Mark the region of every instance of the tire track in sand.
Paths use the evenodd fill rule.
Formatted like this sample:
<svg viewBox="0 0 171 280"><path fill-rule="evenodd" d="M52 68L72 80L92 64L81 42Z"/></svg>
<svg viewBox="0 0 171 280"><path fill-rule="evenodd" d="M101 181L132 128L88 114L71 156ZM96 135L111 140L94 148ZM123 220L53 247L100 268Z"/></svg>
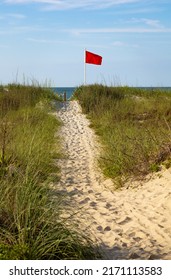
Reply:
<svg viewBox="0 0 171 280"><path fill-rule="evenodd" d="M98 150L97 138L89 126L89 121L81 111L79 104L75 101L68 101L57 113L58 118L62 119L63 125L60 132L61 141L66 157L58 161L58 164L61 168L61 178L59 183L54 186L56 192L60 192L66 195L66 202L68 206L68 214L65 209L64 217L68 217L72 211L76 214L72 217L79 228L92 238L94 242L98 244L104 253L104 259L171 259L171 221L170 217L171 213L171 175L169 170L165 172L164 177L160 178L156 178L135 189L130 188L112 192L108 187L112 187L112 182L108 179L106 181L97 166Z"/></svg>

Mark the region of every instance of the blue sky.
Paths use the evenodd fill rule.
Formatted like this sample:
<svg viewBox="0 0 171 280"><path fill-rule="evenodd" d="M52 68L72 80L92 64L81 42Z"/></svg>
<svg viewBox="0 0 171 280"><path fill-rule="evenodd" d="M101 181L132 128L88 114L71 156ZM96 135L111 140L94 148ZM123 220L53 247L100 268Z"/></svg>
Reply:
<svg viewBox="0 0 171 280"><path fill-rule="evenodd" d="M42 84L47 83L53 86L78 86L84 83L84 48L103 57L103 64L99 66L88 64L86 66L87 78L87 83L103 83L109 85L152 86L171 86L171 19L170 15L171 9L171 0L53 0L0 0L0 83L5 84L13 82L30 82L35 80Z"/></svg>

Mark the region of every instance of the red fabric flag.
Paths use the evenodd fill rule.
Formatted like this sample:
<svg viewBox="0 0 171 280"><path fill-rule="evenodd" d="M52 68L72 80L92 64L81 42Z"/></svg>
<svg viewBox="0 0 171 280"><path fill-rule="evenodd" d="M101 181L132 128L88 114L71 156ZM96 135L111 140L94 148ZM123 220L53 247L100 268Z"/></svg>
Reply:
<svg viewBox="0 0 171 280"><path fill-rule="evenodd" d="M85 54L85 63L100 65L102 64L102 57L96 54L92 53L88 51L86 51Z"/></svg>

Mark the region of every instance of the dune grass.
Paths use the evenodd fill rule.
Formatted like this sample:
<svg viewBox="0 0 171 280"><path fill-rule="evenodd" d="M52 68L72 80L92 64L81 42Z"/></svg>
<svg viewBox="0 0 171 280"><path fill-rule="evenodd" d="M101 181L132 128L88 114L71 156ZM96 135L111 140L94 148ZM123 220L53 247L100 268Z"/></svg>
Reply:
<svg viewBox="0 0 171 280"><path fill-rule="evenodd" d="M171 92L155 89L142 89L126 87L109 87L101 85L92 85L88 86L82 86L77 88L73 97L78 99L84 111L91 120L91 124L100 138L103 147L103 151L99 160L100 165L106 175L114 179L117 183L122 185L128 178L140 178L152 171L159 171L161 163L166 162L168 168L171 163L170 157L171 155Z"/></svg>
<svg viewBox="0 0 171 280"><path fill-rule="evenodd" d="M60 214L61 208L64 212L62 198L56 196L54 200L50 188L50 182L58 180L58 168L54 163L54 158L57 159L60 155L60 147L58 139L54 136L60 125L59 121L50 112L52 104L59 99L51 90L37 86L15 85L13 84L6 87L0 86L0 259L16 259L20 260L27 259L86 259L97 258L90 240L84 236L80 234L74 226L70 226L60 219Z"/></svg>

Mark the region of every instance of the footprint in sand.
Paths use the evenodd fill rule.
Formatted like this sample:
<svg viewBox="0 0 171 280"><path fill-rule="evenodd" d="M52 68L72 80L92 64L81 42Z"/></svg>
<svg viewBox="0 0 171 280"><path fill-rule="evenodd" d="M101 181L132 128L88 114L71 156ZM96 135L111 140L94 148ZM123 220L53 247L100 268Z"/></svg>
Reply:
<svg viewBox="0 0 171 280"><path fill-rule="evenodd" d="M82 205L83 204L85 204L91 199L88 197L83 200L78 203Z"/></svg>
<svg viewBox="0 0 171 280"><path fill-rule="evenodd" d="M108 209L112 207L113 206L109 203L106 203L106 206L104 206Z"/></svg>
<svg viewBox="0 0 171 280"><path fill-rule="evenodd" d="M91 201L89 205L92 207L94 207L98 204L97 203L93 201L92 203Z"/></svg>
<svg viewBox="0 0 171 280"><path fill-rule="evenodd" d="M132 220L130 217L127 217L123 219L120 221L116 223L120 225L125 225L126 224Z"/></svg>
<svg viewBox="0 0 171 280"><path fill-rule="evenodd" d="M111 231L111 227L110 226L106 226L104 229L104 231Z"/></svg>
<svg viewBox="0 0 171 280"><path fill-rule="evenodd" d="M103 227L102 226L98 226L96 229L101 232L103 231Z"/></svg>

